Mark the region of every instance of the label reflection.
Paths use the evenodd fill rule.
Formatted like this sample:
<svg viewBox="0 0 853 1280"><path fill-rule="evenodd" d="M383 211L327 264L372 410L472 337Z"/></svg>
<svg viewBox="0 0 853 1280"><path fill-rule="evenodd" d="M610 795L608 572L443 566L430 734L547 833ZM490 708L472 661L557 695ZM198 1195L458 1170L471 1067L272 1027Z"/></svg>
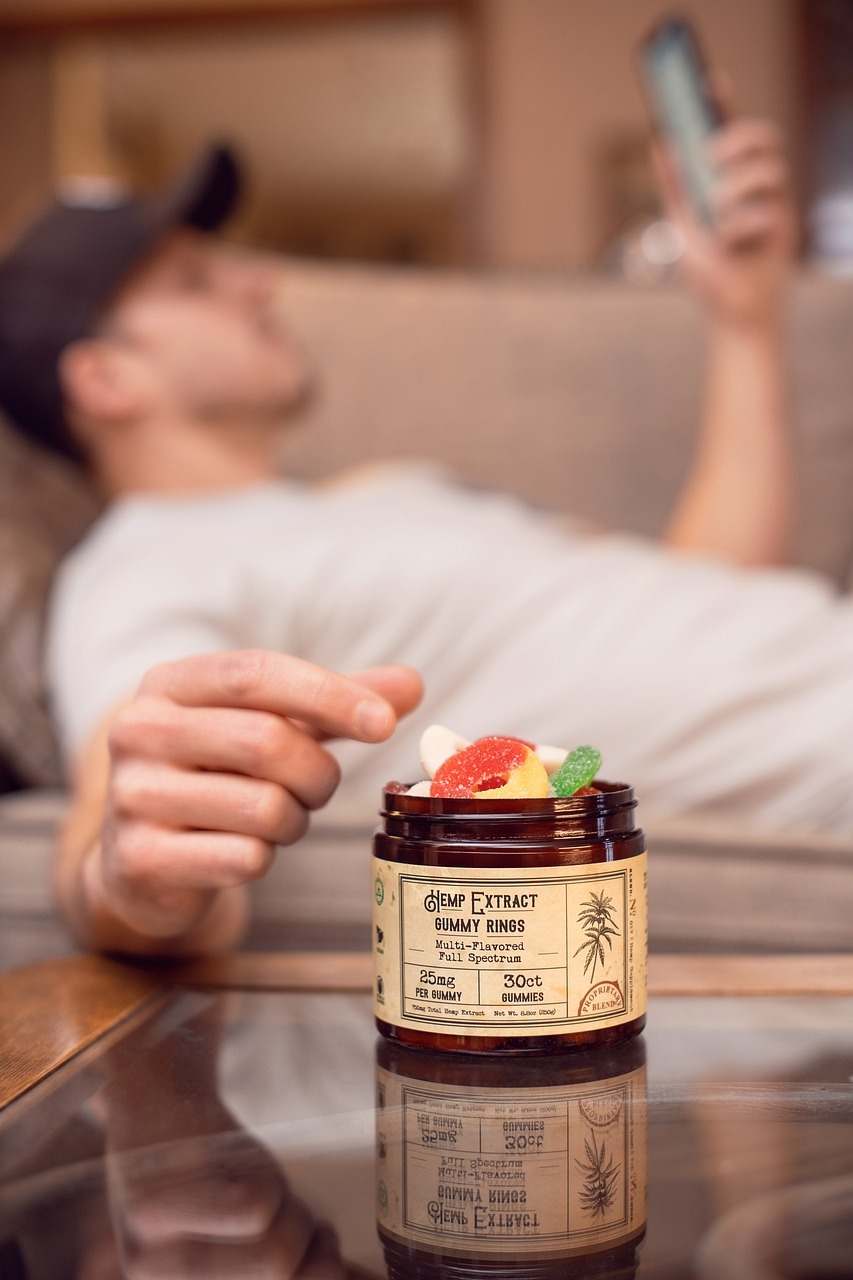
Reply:
<svg viewBox="0 0 853 1280"><path fill-rule="evenodd" d="M505 1061L418 1053L382 1041L377 1050L377 1217L390 1277L498 1275L491 1263L501 1263L501 1276L562 1276L588 1272L586 1262L598 1261L594 1274L630 1277L636 1269L636 1250L645 1230L647 1181L645 1049L641 1039L610 1051Z"/></svg>

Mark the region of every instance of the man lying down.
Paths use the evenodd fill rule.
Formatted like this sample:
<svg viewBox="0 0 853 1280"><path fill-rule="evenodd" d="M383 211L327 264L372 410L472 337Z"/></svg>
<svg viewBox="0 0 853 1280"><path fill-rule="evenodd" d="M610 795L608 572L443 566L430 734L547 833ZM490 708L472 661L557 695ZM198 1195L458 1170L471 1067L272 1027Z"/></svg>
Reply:
<svg viewBox="0 0 853 1280"><path fill-rule="evenodd" d="M247 884L266 875L278 847L300 840L312 811L328 804L328 823L372 829L383 783L418 777L417 742L426 723L445 723L469 739L496 732L557 744L591 741L604 753L604 776L630 781L658 813L726 812L771 826L853 833L853 605L816 576L784 569L792 504L781 317L794 237L785 165L775 136L765 125L734 121L718 137L718 160L724 178L714 232L697 226L675 196L690 277L710 316L707 392L695 462L661 544L612 535L590 536L569 521L535 513L505 496L468 492L429 467L390 467L310 488L280 473L280 438L313 381L279 308L280 270L270 259L228 246L214 236L239 194L234 157L215 148L155 199L95 208L55 204L27 229L0 264L0 401L24 433L87 467L106 499L104 513L61 569L53 603L49 658L56 714L67 755L74 799L57 854L56 882L65 913L86 946L140 953L199 953L236 945L247 922Z"/></svg>

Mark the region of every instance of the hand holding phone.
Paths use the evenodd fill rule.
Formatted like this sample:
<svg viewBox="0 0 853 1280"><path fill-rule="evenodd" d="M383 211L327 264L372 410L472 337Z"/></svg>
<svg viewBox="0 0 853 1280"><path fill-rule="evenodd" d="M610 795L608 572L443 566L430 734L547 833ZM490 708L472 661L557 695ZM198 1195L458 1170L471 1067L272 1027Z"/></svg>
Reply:
<svg viewBox="0 0 853 1280"><path fill-rule="evenodd" d="M656 124L673 151L682 182L695 213L702 222L711 225L714 220L714 189L718 175L709 150L709 139L724 122L724 116L710 88L707 63L703 55L694 29L688 21L679 17L669 17L656 26L641 43L639 62L645 90Z"/></svg>

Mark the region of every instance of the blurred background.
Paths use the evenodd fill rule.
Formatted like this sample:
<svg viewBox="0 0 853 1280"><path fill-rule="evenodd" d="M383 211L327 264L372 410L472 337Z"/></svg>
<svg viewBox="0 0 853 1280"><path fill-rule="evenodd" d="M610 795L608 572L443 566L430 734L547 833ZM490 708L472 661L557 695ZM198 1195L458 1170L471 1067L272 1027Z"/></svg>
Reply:
<svg viewBox="0 0 853 1280"><path fill-rule="evenodd" d="M322 258L488 268L641 271L622 250L627 237L656 216L657 198L647 154L647 123L634 66L636 42L667 7L657 0L219 0L1 0L0 22L0 238L7 240L58 183L77 176L110 175L144 188L159 184L212 135L234 140L245 154L252 176L251 194L235 234L272 248ZM787 135L804 226L803 255L836 272L853 272L853 3L849 0L686 0L677 7L697 22L711 60L730 74L737 111L774 118Z"/></svg>
<svg viewBox="0 0 853 1280"><path fill-rule="evenodd" d="M707 344L702 309L688 290L657 286L674 275L649 159L649 124L635 69L637 42L669 9L668 0L0 0L0 243L11 238L56 188L104 179L150 190L169 178L213 138L233 141L245 157L250 189L232 234L281 254L284 312L322 374L322 390L287 440L286 474L312 479L365 461L427 457L464 480L604 527L658 536L694 458ZM790 314L790 389L799 519L793 559L843 589L853 584L853 359L853 0L675 0L698 27L710 60L730 78L736 112L775 119L787 139L803 234ZM64 778L45 694L40 648L45 604L57 561L91 523L98 503L82 476L30 447L0 420L0 789L19 790L0 805L0 968L70 948L49 889L52 834L65 805ZM849 848L748 845L739 820L734 835L680 834L657 892L653 932L658 948L815 949L814 919L821 918L820 946L844 950L850 940ZM318 923L349 928L359 862L322 838L286 860L291 879L265 898L258 927L306 938ZM388 536L388 584L408 569ZM713 882L722 907L709 910L707 888ZM761 909L732 913L733 898ZM768 876L777 907L767 907Z"/></svg>

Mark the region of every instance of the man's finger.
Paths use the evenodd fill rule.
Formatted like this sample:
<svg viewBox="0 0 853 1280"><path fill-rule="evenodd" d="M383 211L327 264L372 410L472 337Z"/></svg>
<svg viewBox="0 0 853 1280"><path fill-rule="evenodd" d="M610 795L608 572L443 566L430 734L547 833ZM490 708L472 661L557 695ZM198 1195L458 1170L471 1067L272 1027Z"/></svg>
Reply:
<svg viewBox="0 0 853 1280"><path fill-rule="evenodd" d="M122 1189L122 1212L124 1227L135 1240L149 1245L188 1236L235 1242L260 1238L268 1231L279 1210L283 1194L282 1181L273 1172L245 1169L243 1161L237 1161L232 1172L217 1167L184 1176L170 1176L167 1170L161 1173L159 1180L149 1179L141 1186L131 1182Z"/></svg>
<svg viewBox="0 0 853 1280"><path fill-rule="evenodd" d="M306 809L287 787L263 780L237 774L187 771L143 760L133 760L113 770L110 802L116 816L131 822L136 820L178 830L225 832L253 837L271 843L292 844L306 832L308 820Z"/></svg>
<svg viewBox="0 0 853 1280"><path fill-rule="evenodd" d="M413 668L402 665L389 665L381 667L370 668L347 674L348 678L367 690L376 693L392 706L398 719L414 710L422 700L424 689L422 678ZM320 732L303 721L298 721L300 730L320 741L341 735Z"/></svg>
<svg viewBox="0 0 853 1280"><path fill-rule="evenodd" d="M715 202L718 211L730 208L742 202L770 198L778 200L787 196L787 169L781 160L773 158L763 158L726 175L717 188Z"/></svg>
<svg viewBox="0 0 853 1280"><path fill-rule="evenodd" d="M390 703L393 707L398 717L408 714L418 706L423 697L424 687L421 677L413 668L402 665L390 664L347 673L349 679L373 691Z"/></svg>
<svg viewBox="0 0 853 1280"><path fill-rule="evenodd" d="M713 137L709 143L714 160L721 165L738 164L757 155L779 156L785 154L785 146L783 136L778 127L766 120L739 119L721 128Z"/></svg>
<svg viewBox="0 0 853 1280"><path fill-rule="evenodd" d="M179 831L141 822L124 822L112 843L109 864L104 866L103 875L107 888L123 896L130 894L159 899L168 898L168 903L160 902L162 909L188 910L192 903L174 900L177 896L237 886L260 877L268 870L274 855L272 844L256 837L213 831Z"/></svg>
<svg viewBox="0 0 853 1280"><path fill-rule="evenodd" d="M236 773L286 786L308 809L316 809L328 802L341 777L337 761L291 719L273 713L232 708L184 707L166 698L141 696L117 715L110 732L110 750L117 769L125 759L167 762L180 768Z"/></svg>
<svg viewBox="0 0 853 1280"><path fill-rule="evenodd" d="M396 722L395 711L387 701L346 677L291 656L264 650L240 650L192 657L158 665L147 674L141 686L141 692L168 697L185 706L239 707L267 711L301 720L325 734L352 738L359 741L381 741L390 736Z"/></svg>

